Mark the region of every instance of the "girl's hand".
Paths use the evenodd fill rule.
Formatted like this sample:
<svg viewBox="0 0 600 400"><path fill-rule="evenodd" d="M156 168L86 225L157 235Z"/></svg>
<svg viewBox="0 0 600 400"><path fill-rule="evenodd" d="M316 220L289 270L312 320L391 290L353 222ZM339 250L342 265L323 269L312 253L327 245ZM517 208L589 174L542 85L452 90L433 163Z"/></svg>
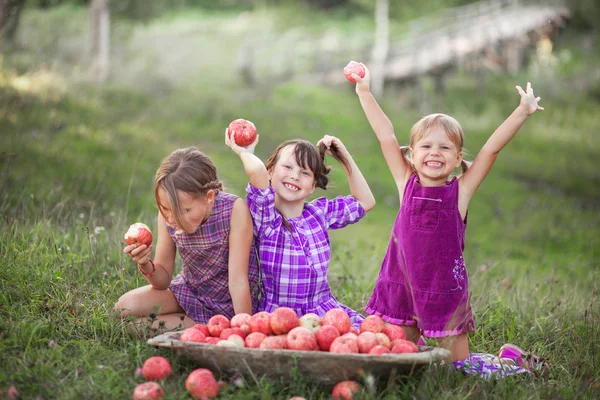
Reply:
<svg viewBox="0 0 600 400"><path fill-rule="evenodd" d="M239 156L242 152L246 151L252 153L253 155L255 147L258 143L259 139L259 135L257 135L255 140L253 143L246 147L242 147L236 144L234 139L228 135L228 130L226 127L225 132L225 144L229 147Z"/></svg>
<svg viewBox="0 0 600 400"><path fill-rule="evenodd" d="M318 148L321 143L325 145L326 149L327 149L325 153L332 157L331 149L330 149L333 144L338 150L339 150L341 154L345 155L349 155L347 150L341 140L336 137L328 135L326 135L321 139L319 140L316 146L317 146Z"/></svg>
<svg viewBox="0 0 600 400"><path fill-rule="evenodd" d="M124 253L129 255L134 262L140 265L146 265L149 261L150 255L152 251L152 247L150 246L142 245L138 246L134 245L130 245L125 247L123 251Z"/></svg>
<svg viewBox="0 0 600 400"><path fill-rule="evenodd" d="M356 80L356 89L355 89L357 94L364 93L368 93L370 90L370 73L367 67L362 63L359 64L365 69L365 76L362 78L356 74L351 74L352 78Z"/></svg>
<svg viewBox="0 0 600 400"><path fill-rule="evenodd" d="M517 84L516 88L518 92L521 97L520 105L519 106L525 111L527 115L531 115L538 110L543 110L545 109L537 104L541 99L541 97L535 97L532 87L530 82L527 82L526 92L519 86Z"/></svg>

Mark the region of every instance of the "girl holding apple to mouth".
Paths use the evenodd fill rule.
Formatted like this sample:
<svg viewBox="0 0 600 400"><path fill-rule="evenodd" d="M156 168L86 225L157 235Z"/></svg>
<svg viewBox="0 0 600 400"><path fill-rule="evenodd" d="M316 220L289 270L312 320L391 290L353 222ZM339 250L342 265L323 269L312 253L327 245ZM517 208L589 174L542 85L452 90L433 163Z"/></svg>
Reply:
<svg viewBox="0 0 600 400"><path fill-rule="evenodd" d="M279 307L289 307L301 316L313 312L321 317L330 309L341 308L349 315L352 325L357 329L364 318L361 314L338 302L331 291L327 277L331 250L327 230L341 228L359 221L375 204L375 199L365 179L343 143L338 138L326 135L315 145L304 140L289 140L278 146L265 165L253 152L258 140L246 147L239 146L225 133L225 142L240 158L250 181L247 187L247 201L253 218L261 268L262 292L259 309L271 312ZM306 199L318 188L326 189L328 181L327 175L330 169L324 162L325 154L329 154L343 165L352 195L336 197L332 200L322 197L307 203Z"/></svg>
<svg viewBox="0 0 600 400"><path fill-rule="evenodd" d="M408 338L416 342L420 334L438 339L440 345L450 350L452 359L458 367L468 369L475 365L487 365L485 371L472 369L471 373L497 371L500 367L469 351L467 333L474 330L468 287L468 279L463 256L469 202L495 162L498 154L515 135L531 114L543 108L538 105L540 98L535 96L529 82L525 91L517 85L520 103L514 111L493 133L472 163L463 160L464 133L461 126L454 118L443 114L432 114L421 119L410 129L410 146L399 146L392 124L369 91L370 74L362 63L365 73L363 78L354 72L351 76L356 82L356 91L365 114L381 145L383 154L397 186L400 202L400 208L377 282L365 310L369 314L378 315L388 322L403 326ZM462 167L462 174L455 178L452 174L457 167Z"/></svg>
<svg viewBox="0 0 600 400"><path fill-rule="evenodd" d="M144 244L127 246L124 250L137 265L140 272L147 280L149 285L129 291L120 298L114 308L123 317L132 316L142 318L154 312L155 307L160 307L154 329L164 320L164 329L171 330L182 324L185 329L197 323L205 323L216 313L230 318L239 313L255 313L258 305L258 268L251 216L244 200L234 195L224 192L215 167L210 158L195 148L178 149L162 161L155 178L155 196L158 207L158 238L154 261L150 257L153 248ZM173 279L176 252L181 254L184 270Z"/></svg>

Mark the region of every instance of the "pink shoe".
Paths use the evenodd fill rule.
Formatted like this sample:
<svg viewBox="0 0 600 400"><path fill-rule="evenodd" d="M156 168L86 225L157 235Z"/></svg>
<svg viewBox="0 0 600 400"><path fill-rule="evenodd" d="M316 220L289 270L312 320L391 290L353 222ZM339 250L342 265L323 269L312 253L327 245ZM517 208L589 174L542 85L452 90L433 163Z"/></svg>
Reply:
<svg viewBox="0 0 600 400"><path fill-rule="evenodd" d="M509 359L514 361L519 366L523 368L528 369L533 372L540 371L545 371L549 370L549 365L536 355L525 351L519 347L513 344L507 343L500 347L499 358Z"/></svg>

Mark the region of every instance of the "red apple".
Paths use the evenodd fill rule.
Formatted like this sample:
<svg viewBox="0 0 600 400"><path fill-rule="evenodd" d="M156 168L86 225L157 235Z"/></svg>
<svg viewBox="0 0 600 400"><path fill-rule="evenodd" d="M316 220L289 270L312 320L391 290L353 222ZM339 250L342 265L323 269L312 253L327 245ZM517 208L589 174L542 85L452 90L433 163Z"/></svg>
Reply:
<svg viewBox="0 0 600 400"><path fill-rule="evenodd" d="M383 329L382 333L386 334L391 341L393 341L397 339L406 339L406 334L403 328L397 325L391 324L386 324Z"/></svg>
<svg viewBox="0 0 600 400"><path fill-rule="evenodd" d="M196 329L203 333L206 337L211 335L210 334L208 328L205 324L197 324L192 327L192 328Z"/></svg>
<svg viewBox="0 0 600 400"><path fill-rule="evenodd" d="M181 333L180 338L179 340L185 342L195 342L202 343L206 342L206 337L200 330L193 328L187 328Z"/></svg>
<svg viewBox="0 0 600 400"><path fill-rule="evenodd" d="M349 400L353 398L353 396L361 390L361 386L355 381L347 380L349 381L343 381L336 384L333 388L331 395L333 399L340 399Z"/></svg>
<svg viewBox="0 0 600 400"><path fill-rule="evenodd" d="M162 380L167 378L171 375L172 371L171 365L167 359L161 356L154 356L147 359L144 363L142 367L142 373L143 377L147 380L155 381Z"/></svg>
<svg viewBox="0 0 600 400"><path fill-rule="evenodd" d="M272 349L281 350L286 348L287 340L285 335L281 335L279 336L269 336L264 339L261 343L259 347L261 349Z"/></svg>
<svg viewBox="0 0 600 400"><path fill-rule="evenodd" d="M238 327L239 328L230 328L224 329L221 333L219 337L222 339L227 339L233 334L235 334L245 339L246 335L246 334L242 329Z"/></svg>
<svg viewBox="0 0 600 400"><path fill-rule="evenodd" d="M384 346L380 345L376 345L367 353L370 354L377 354L375 355L383 354L387 354L391 352L390 349Z"/></svg>
<svg viewBox="0 0 600 400"><path fill-rule="evenodd" d="M200 368L191 372L186 379L185 387L193 398L198 400L208 398L208 399L217 397L220 391L220 387L213 374L210 370L204 368Z"/></svg>
<svg viewBox="0 0 600 400"><path fill-rule="evenodd" d="M211 336L207 336L209 337L206 337L206 343L208 344L217 345L222 339L215 337Z"/></svg>
<svg viewBox="0 0 600 400"><path fill-rule="evenodd" d="M131 224L128 230L124 236L125 241L129 246L134 244L137 246L143 245L150 246L153 239L152 234L148 226L142 223L138 223Z"/></svg>
<svg viewBox="0 0 600 400"><path fill-rule="evenodd" d="M329 351L332 353L359 353L358 345L357 340L349 338L337 337L331 344Z"/></svg>
<svg viewBox="0 0 600 400"><path fill-rule="evenodd" d="M352 77L352 73L357 75L361 78L364 78L366 72L364 67L359 63L355 61L351 61L345 66L343 71L346 78L346 79L352 83L356 83L356 80Z"/></svg>
<svg viewBox="0 0 600 400"><path fill-rule="evenodd" d="M336 308L327 311L321 320L321 325L331 325L335 326L342 335L349 332L351 328L350 318L346 312L342 309Z"/></svg>
<svg viewBox="0 0 600 400"><path fill-rule="evenodd" d="M231 318L230 325L233 328L241 328L245 333L246 334L250 333L249 321L251 317L251 315L246 313L240 313Z"/></svg>
<svg viewBox="0 0 600 400"><path fill-rule="evenodd" d="M391 349L392 354L393 353L418 353L419 351L417 345L410 341L401 339L396 339L394 345Z"/></svg>
<svg viewBox="0 0 600 400"><path fill-rule="evenodd" d="M164 399L165 394L163 389L158 383L154 382L145 382L136 386L133 393L133 400L155 400Z"/></svg>
<svg viewBox="0 0 600 400"><path fill-rule="evenodd" d="M262 342L267 336L264 334L260 332L253 332L249 334L248 334L245 339L245 347L250 348L259 348Z"/></svg>
<svg viewBox="0 0 600 400"><path fill-rule="evenodd" d="M332 343L336 338L340 336L339 332L335 326L331 325L326 325L320 327L315 336L316 336L317 342L320 349L324 351L329 351Z"/></svg>
<svg viewBox="0 0 600 400"><path fill-rule="evenodd" d="M310 351L314 350L317 344L317 340L313 332L306 328L300 326L292 329L287 335L286 348L292 350L301 350Z"/></svg>
<svg viewBox="0 0 600 400"><path fill-rule="evenodd" d="M294 328L299 326L299 319L295 311L290 308L286 307L279 307L271 313L270 320L270 325L273 332L275 335L285 334L289 332Z"/></svg>
<svg viewBox="0 0 600 400"><path fill-rule="evenodd" d="M264 334L268 336L272 334L270 323L270 313L266 312L267 311L263 311L255 314L251 317L248 324L251 332L259 332Z"/></svg>
<svg viewBox="0 0 600 400"><path fill-rule="evenodd" d="M207 324L207 327L211 335L215 337L220 337L221 332L226 329L230 327L230 322L224 315L217 314L210 318Z"/></svg>
<svg viewBox="0 0 600 400"><path fill-rule="evenodd" d="M360 326L360 333L367 332L371 332L375 333L382 332L385 326L385 323L382 318L376 315L368 315L362 322Z"/></svg>
<svg viewBox="0 0 600 400"><path fill-rule="evenodd" d="M295 396L293 397L292 397L289 399L287 400L306 400L306 398L299 396Z"/></svg>
<svg viewBox="0 0 600 400"><path fill-rule="evenodd" d="M232 334L225 340L223 340L219 343L224 342L232 342L237 347L245 347L245 345L244 338L236 334Z"/></svg>
<svg viewBox="0 0 600 400"><path fill-rule="evenodd" d="M372 348L378 345L377 338L375 333L367 331L362 333L358 337L357 342L360 353L369 353Z"/></svg>
<svg viewBox="0 0 600 400"><path fill-rule="evenodd" d="M350 333L352 333L356 335L357 337L360 333L359 330L353 326L351 326L350 331Z"/></svg>
<svg viewBox="0 0 600 400"><path fill-rule="evenodd" d="M383 333L376 333L377 341L379 345L382 345L388 348L391 348L391 342L389 338Z"/></svg>
<svg viewBox="0 0 600 400"><path fill-rule="evenodd" d="M243 119L236 119L229 124L228 129L228 134L230 138L233 135L234 142L239 146L246 147L253 143L256 139L257 133L255 125L250 121Z"/></svg>
<svg viewBox="0 0 600 400"><path fill-rule="evenodd" d="M299 318L299 325L309 330L314 334L318 331L321 324L321 319L317 314L313 313L308 313Z"/></svg>

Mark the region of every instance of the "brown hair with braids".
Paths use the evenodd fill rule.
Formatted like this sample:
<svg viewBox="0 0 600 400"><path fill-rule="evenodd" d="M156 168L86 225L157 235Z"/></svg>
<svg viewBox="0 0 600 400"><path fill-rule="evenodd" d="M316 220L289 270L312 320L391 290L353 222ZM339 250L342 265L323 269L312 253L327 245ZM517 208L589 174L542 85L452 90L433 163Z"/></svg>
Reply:
<svg viewBox="0 0 600 400"><path fill-rule="evenodd" d="M185 220L180 201L177 195L177 191L181 191L201 199L205 197L208 191L213 190L216 196L219 190L223 190L223 183L218 179L216 168L211 159L195 147L188 147L190 148L178 149L173 152L162 161L156 173L155 180L155 197L161 214L167 219L162 210L158 194L159 189L162 188L166 191L172 210L173 216L178 226L182 227L186 226Z"/></svg>
<svg viewBox="0 0 600 400"><path fill-rule="evenodd" d="M326 190L329 179L327 176L332 167L325 165L325 156L327 149L324 143L320 143L318 148L310 142L302 139L292 139L284 142L279 145L272 154L265 165L267 170L271 171L275 166L283 149L289 146L293 146L296 163L303 168L308 169L313 173L314 179L317 187ZM340 162L351 174L351 168L347 160L341 154L338 148L332 143L330 150L333 158ZM287 229L291 229L288 223L284 216L283 224Z"/></svg>

